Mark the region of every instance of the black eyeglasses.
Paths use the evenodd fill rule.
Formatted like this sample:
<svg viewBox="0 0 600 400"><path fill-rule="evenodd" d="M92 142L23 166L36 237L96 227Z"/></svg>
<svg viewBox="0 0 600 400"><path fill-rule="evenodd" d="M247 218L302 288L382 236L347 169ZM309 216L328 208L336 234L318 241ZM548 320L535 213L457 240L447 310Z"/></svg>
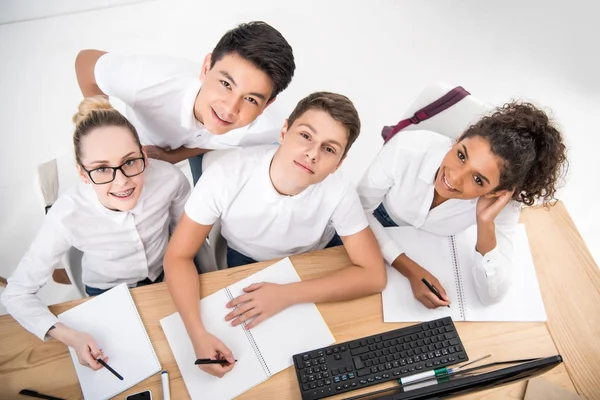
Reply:
<svg viewBox="0 0 600 400"><path fill-rule="evenodd" d="M130 159L126 161L118 167L111 167L105 166L90 170L87 169L81 165L82 169L86 172L91 180L95 184L104 184L112 182L115 179L117 170L120 170L125 177L132 177L141 174L145 169L145 159L141 156L140 158Z"/></svg>

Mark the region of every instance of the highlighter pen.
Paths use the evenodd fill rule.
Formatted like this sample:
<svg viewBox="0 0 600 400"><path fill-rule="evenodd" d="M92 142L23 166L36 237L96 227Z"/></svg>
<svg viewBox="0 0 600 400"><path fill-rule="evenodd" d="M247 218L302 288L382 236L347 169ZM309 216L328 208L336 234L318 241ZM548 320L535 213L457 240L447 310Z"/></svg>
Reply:
<svg viewBox="0 0 600 400"><path fill-rule="evenodd" d="M431 292L435 294L438 299L442 301L445 301L442 297L438 290L432 285L424 278L421 279L421 280L428 288ZM447 305L448 308L450 308L450 305Z"/></svg>
<svg viewBox="0 0 600 400"><path fill-rule="evenodd" d="M163 400L170 400L170 394L169 381L168 372L166 371L162 371L161 376L162 387L163 393Z"/></svg>
<svg viewBox="0 0 600 400"><path fill-rule="evenodd" d="M453 368L442 367L442 368L426 371L406 377L398 379L399 384L403 385L413 384L421 382L426 381L434 377L439 379L440 378L447 377L463 369L467 366L475 363L487 358L491 356L491 354L487 355Z"/></svg>

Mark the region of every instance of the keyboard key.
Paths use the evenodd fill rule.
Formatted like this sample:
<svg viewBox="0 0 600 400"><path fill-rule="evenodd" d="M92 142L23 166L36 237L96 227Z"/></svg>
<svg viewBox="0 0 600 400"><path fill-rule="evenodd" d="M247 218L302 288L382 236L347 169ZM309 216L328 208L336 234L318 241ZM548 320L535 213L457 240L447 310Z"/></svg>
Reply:
<svg viewBox="0 0 600 400"><path fill-rule="evenodd" d="M345 373L344 375L342 375L341 379L343 380L341 381L345 381L349 378L348 377Z"/></svg>
<svg viewBox="0 0 600 400"><path fill-rule="evenodd" d="M416 370L422 370L423 368L423 366L421 365L417 365L416 368Z"/></svg>
<svg viewBox="0 0 600 400"><path fill-rule="evenodd" d="M386 359L386 358L382 356L382 357L379 358L379 362L382 364L385 364L387 360Z"/></svg>
<svg viewBox="0 0 600 400"><path fill-rule="evenodd" d="M358 342L352 342L350 343L349 343L348 347L351 349L355 349L361 346Z"/></svg>
<svg viewBox="0 0 600 400"><path fill-rule="evenodd" d="M368 382L370 383L374 382L374 378L373 377L369 377L371 378L368 378Z"/></svg>
<svg viewBox="0 0 600 400"><path fill-rule="evenodd" d="M382 380L382 376L378 375L376 377L375 375L375 380L378 380L376 381L381 380Z"/></svg>
<svg viewBox="0 0 600 400"><path fill-rule="evenodd" d="M385 369L384 365L379 365L378 367L378 371L381 372L385 370Z"/></svg>
<svg viewBox="0 0 600 400"><path fill-rule="evenodd" d="M381 357L383 355L382 351L378 350L375 352L376 357Z"/></svg>
<svg viewBox="0 0 600 400"><path fill-rule="evenodd" d="M362 377L363 376L371 374L369 368L364 368L359 370L356 373L358 377Z"/></svg>
<svg viewBox="0 0 600 400"><path fill-rule="evenodd" d="M344 389L348 389L350 387L348 383L344 384L343 387Z"/></svg>
<svg viewBox="0 0 600 400"><path fill-rule="evenodd" d="M339 354L335 354L334 357L335 360L341 360L342 358L343 357Z"/></svg>
<svg viewBox="0 0 600 400"><path fill-rule="evenodd" d="M338 369L336 368L335 368L331 370L331 372L335 377L335 375L339 375L340 373Z"/></svg>
<svg viewBox="0 0 600 400"><path fill-rule="evenodd" d="M342 386L338 385L336 387L337 392L338 391L342 390Z"/></svg>
<svg viewBox="0 0 600 400"><path fill-rule="evenodd" d="M392 369L392 364L390 363L386 363L385 365L385 369L387 370Z"/></svg>
<svg viewBox="0 0 600 400"><path fill-rule="evenodd" d="M341 382L340 376L336 376L333 378L335 383L337 383Z"/></svg>
<svg viewBox="0 0 600 400"><path fill-rule="evenodd" d="M340 351L343 352L347 351L347 349L345 345L341 345L343 346L340 346Z"/></svg>
<svg viewBox="0 0 600 400"><path fill-rule="evenodd" d="M370 350L366 347L359 347L361 348L354 349L350 351L350 354L353 356L355 356L366 353Z"/></svg>
<svg viewBox="0 0 600 400"><path fill-rule="evenodd" d="M374 338L369 338L367 341L369 345L371 345L375 343L375 342Z"/></svg>
<svg viewBox="0 0 600 400"><path fill-rule="evenodd" d="M330 379L326 379L325 381L325 385L329 386L330 384L331 386L332 382Z"/></svg>
<svg viewBox="0 0 600 400"><path fill-rule="evenodd" d="M367 380L360 380L359 383L363 385L366 384L367 384Z"/></svg>
<svg viewBox="0 0 600 400"><path fill-rule="evenodd" d="M321 364L325 364L326 361L324 357L320 357L322 358L319 358L319 363Z"/></svg>
<svg viewBox="0 0 600 400"><path fill-rule="evenodd" d="M333 350L334 353L339 353L340 351L339 347L335 347Z"/></svg>
<svg viewBox="0 0 600 400"><path fill-rule="evenodd" d="M365 366L367 367L371 367L373 364L374 363L370 360L369 360L365 362Z"/></svg>
<svg viewBox="0 0 600 400"><path fill-rule="evenodd" d="M385 379L391 378L390 377L390 375L388 374L384 374L381 376Z"/></svg>
<svg viewBox="0 0 600 400"><path fill-rule="evenodd" d="M352 387L356 387L357 385L357 383L355 382L351 382L350 386Z"/></svg>
<svg viewBox="0 0 600 400"><path fill-rule="evenodd" d="M394 371L393 375L395 376L399 376L400 375L400 371Z"/></svg>
<svg viewBox="0 0 600 400"><path fill-rule="evenodd" d="M315 389L317 386L316 382L312 382L311 384L310 382L310 387L311 389Z"/></svg>
<svg viewBox="0 0 600 400"><path fill-rule="evenodd" d="M382 339L379 335L378 337L375 337L375 342L378 343L382 341Z"/></svg>
<svg viewBox="0 0 600 400"><path fill-rule="evenodd" d="M349 380L350 379L354 379L355 377L355 376L354 372L350 372L348 375Z"/></svg>
<svg viewBox="0 0 600 400"><path fill-rule="evenodd" d="M364 366L364 364L360 357L354 357L353 359L354 365L357 370L363 368Z"/></svg>
<svg viewBox="0 0 600 400"><path fill-rule="evenodd" d="M304 384L302 387L303 390L306 391L310 389L310 388L309 384Z"/></svg>
<svg viewBox="0 0 600 400"><path fill-rule="evenodd" d="M328 378L329 376L329 372L326 371L322 373L322 375L324 378Z"/></svg>
<svg viewBox="0 0 600 400"><path fill-rule="evenodd" d="M353 369L351 366L346 366L345 369L346 372L350 372L354 370Z"/></svg>
<svg viewBox="0 0 600 400"><path fill-rule="evenodd" d="M333 353L331 349L327 349L326 352L327 355L331 355Z"/></svg>
<svg viewBox="0 0 600 400"><path fill-rule="evenodd" d="M324 386L324 382L325 381L321 380L319 382L318 380L317 386L321 387Z"/></svg>
<svg viewBox="0 0 600 400"><path fill-rule="evenodd" d="M459 360L463 360L467 358L465 354L459 354L458 357Z"/></svg>

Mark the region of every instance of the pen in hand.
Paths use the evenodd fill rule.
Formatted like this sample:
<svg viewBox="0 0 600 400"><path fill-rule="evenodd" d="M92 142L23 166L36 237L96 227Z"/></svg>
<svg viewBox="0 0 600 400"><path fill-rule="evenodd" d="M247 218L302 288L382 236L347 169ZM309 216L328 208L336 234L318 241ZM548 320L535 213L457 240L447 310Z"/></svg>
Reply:
<svg viewBox="0 0 600 400"><path fill-rule="evenodd" d="M424 278L421 279L421 280L428 288L431 292L435 294L438 299L442 301L445 301L442 297L438 290L432 285ZM448 308L450 308L450 305L447 305Z"/></svg>
<svg viewBox="0 0 600 400"><path fill-rule="evenodd" d="M121 380L125 379L119 374L105 362L100 358L97 358L97 361L106 368L119 379Z"/></svg>
<svg viewBox="0 0 600 400"><path fill-rule="evenodd" d="M217 359L219 360L211 359L198 359L195 361L195 365L215 364L229 364L229 362L227 360L223 359ZM234 360L234 362L237 362L237 360Z"/></svg>

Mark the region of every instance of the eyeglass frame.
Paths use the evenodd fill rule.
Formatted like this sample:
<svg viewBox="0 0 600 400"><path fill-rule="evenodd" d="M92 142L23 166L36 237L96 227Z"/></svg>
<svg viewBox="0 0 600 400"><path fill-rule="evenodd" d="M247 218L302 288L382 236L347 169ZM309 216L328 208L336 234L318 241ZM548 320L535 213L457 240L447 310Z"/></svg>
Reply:
<svg viewBox="0 0 600 400"><path fill-rule="evenodd" d="M120 170L125 177L130 178L139 175L145 171L146 167L146 157L139 157L131 159L124 162L124 163L117 167L104 166L89 170L87 170L84 166L80 164L81 168L85 171L92 182L96 185L100 185L107 184L113 182L116 178L117 170ZM100 183L96 183L92 177L90 173L103 168L108 168L113 170L113 178L109 181ZM136 161L141 159L143 162L143 166L142 170L138 173L132 175L128 175L122 168L125 164L131 161Z"/></svg>

